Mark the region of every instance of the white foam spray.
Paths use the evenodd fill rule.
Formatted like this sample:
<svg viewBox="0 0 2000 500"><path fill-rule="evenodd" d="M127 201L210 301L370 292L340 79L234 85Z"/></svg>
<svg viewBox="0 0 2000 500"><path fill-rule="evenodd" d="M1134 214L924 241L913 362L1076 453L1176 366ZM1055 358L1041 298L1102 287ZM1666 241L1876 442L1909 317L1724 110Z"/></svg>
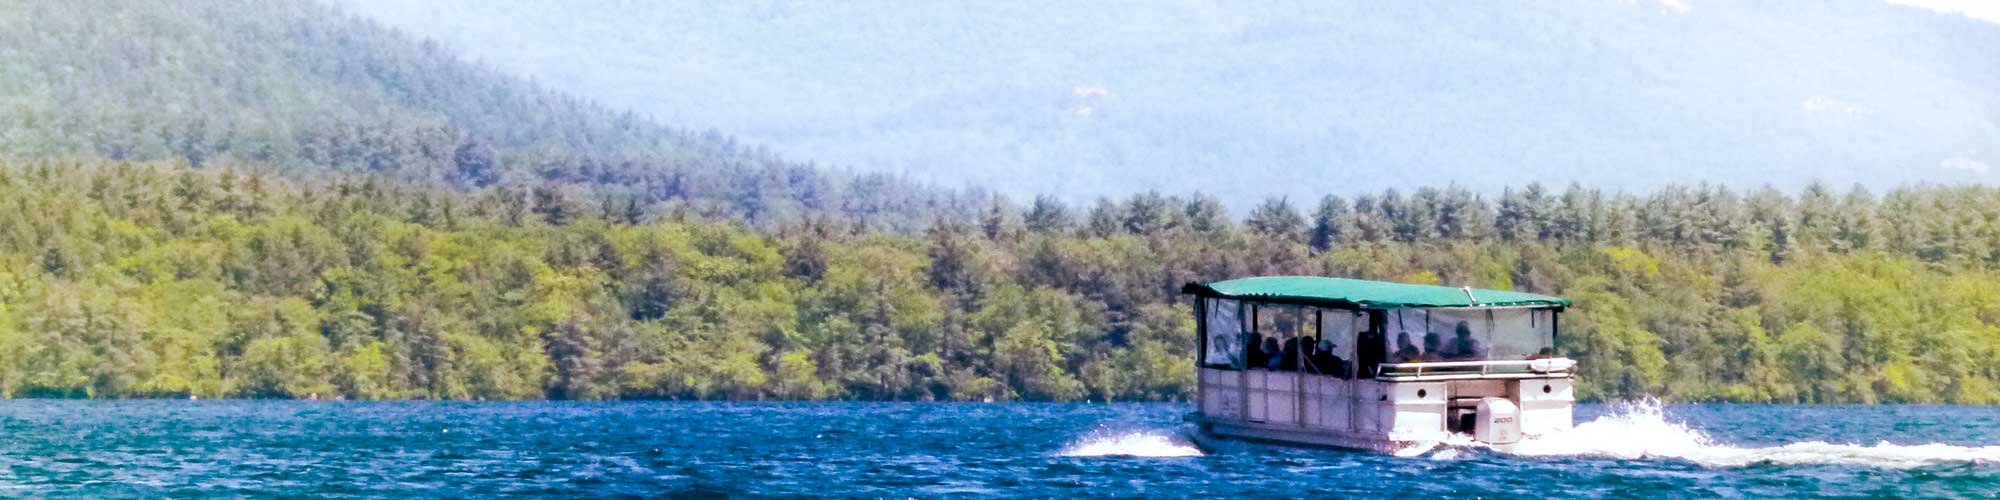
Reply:
<svg viewBox="0 0 2000 500"><path fill-rule="evenodd" d="M1187 457L1200 456L1204 454L1197 448L1188 444L1178 442L1167 435L1150 432L1140 431L1120 434L1108 434L1091 437L1072 444L1062 451L1059 455L1069 457Z"/></svg>
<svg viewBox="0 0 2000 500"><path fill-rule="evenodd" d="M1453 460L1463 456L1456 450L1463 449L1487 448L1485 444L1477 441L1470 435L1453 433L1447 435L1443 441L1416 441L1392 451L1392 455L1403 458L1412 458L1428 455L1435 460Z"/></svg>
<svg viewBox="0 0 2000 500"><path fill-rule="evenodd" d="M1840 465L1894 468L1908 468L1951 463L2000 463L2000 446L1969 447L1936 443L1909 445L1881 442L1871 446L1813 441L1765 447L1747 447L1718 443L1701 431L1667 420L1661 404L1655 401L1618 404L1609 414L1560 433L1525 440L1506 452L1523 456L1546 456L1606 457L1620 459L1678 459L1713 467L1733 467L1758 464L1801 465Z"/></svg>

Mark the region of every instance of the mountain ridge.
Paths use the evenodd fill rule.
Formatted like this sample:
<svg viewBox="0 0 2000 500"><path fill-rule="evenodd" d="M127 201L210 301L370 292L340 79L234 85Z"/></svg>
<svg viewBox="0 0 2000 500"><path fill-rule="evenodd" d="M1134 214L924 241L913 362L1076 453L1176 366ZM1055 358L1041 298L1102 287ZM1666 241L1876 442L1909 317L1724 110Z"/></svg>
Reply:
<svg viewBox="0 0 2000 500"><path fill-rule="evenodd" d="M1503 3L1457 8L1283 2L1250 8L1196 0L1075 6L1048 3L966 6L752 2L727 4L586 2L565 4L559 13L533 1L408 4L375 0L337 0L339 6L461 48L474 57L605 102L679 122L708 124L790 155L945 184L990 187L1019 199L1051 192L1075 201L1147 191L1209 191L1230 199L1376 190L1413 184L1409 178L1450 180L1495 195L1503 185L1580 183L1635 191L1706 181L1800 189L1806 179L1883 188L1915 182L1983 182L2000 155L2000 70L1982 55L2000 51L2000 26L1971 18L1872 1L1738 4L1605 2Z"/></svg>
<svg viewBox="0 0 2000 500"><path fill-rule="evenodd" d="M440 45L322 4L260 0L202 0L164 4L152 3L27 1L0 7L0 84L0 153L0 157L27 159L181 160L199 168L212 163L312 175L323 172L375 175L471 190L503 185L516 194L539 190L582 203L636 203L657 214L686 212L770 226L816 213L859 215L872 226L908 230L937 213L959 210L979 199L888 175L851 173L790 160L718 132L675 128L470 61Z"/></svg>

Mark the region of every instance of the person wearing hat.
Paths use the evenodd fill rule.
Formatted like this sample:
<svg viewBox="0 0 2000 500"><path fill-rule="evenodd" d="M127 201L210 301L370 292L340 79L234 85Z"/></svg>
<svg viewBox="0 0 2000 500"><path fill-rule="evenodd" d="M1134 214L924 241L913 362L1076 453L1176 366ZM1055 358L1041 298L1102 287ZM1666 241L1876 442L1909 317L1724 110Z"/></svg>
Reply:
<svg viewBox="0 0 2000 500"><path fill-rule="evenodd" d="M1335 354L1336 344L1329 339L1323 339L1318 341L1316 345L1310 347L1308 360L1310 364L1318 373L1330 375L1345 379L1350 377L1346 361Z"/></svg>

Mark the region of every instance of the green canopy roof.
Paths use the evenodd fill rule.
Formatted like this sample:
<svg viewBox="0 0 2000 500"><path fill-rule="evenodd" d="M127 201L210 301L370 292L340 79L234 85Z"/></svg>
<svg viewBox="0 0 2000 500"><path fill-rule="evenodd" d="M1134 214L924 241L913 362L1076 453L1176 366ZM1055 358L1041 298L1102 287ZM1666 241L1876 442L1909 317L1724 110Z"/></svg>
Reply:
<svg viewBox="0 0 2000 500"><path fill-rule="evenodd" d="M1377 309L1411 307L1568 307L1572 301L1556 297L1520 292L1452 287L1311 276L1280 276L1247 278L1206 283L1189 283L1183 287L1183 293L1201 296L1262 302L1285 303L1347 309Z"/></svg>

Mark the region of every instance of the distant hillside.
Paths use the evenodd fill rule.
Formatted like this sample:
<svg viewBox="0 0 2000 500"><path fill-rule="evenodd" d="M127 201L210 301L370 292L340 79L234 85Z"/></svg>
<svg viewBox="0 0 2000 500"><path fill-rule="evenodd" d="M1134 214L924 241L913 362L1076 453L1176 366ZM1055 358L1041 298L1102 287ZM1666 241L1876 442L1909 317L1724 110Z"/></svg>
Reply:
<svg viewBox="0 0 2000 500"><path fill-rule="evenodd" d="M212 164L275 166L298 172L375 172L404 179L478 188L495 185L580 186L547 190L591 203L608 198L645 205L667 203L714 215L765 221L816 211L842 211L905 227L959 203L950 195L892 177L826 176L810 165L791 163L720 134L675 130L464 61L450 51L313 3L257 0L207 0L148 2L33 0L1 3L0 7L0 157L37 158L181 159L197 167Z"/></svg>
<svg viewBox="0 0 2000 500"><path fill-rule="evenodd" d="M1644 191L1664 184L1708 181L1796 188L1815 178L1836 185L1991 181L2000 152L2000 24L1872 0L1752 2L1658 1L1484 2L1476 4L1168 1L1150 2L678 2L483 0L334 0L339 6L462 48L477 58L566 90L673 122L711 125L791 155L948 183L993 187L1010 194L1061 193L1072 199L1157 189L1172 193L1205 190L1242 203L1272 193L1308 196L1454 182L1487 193L1533 181Z"/></svg>

